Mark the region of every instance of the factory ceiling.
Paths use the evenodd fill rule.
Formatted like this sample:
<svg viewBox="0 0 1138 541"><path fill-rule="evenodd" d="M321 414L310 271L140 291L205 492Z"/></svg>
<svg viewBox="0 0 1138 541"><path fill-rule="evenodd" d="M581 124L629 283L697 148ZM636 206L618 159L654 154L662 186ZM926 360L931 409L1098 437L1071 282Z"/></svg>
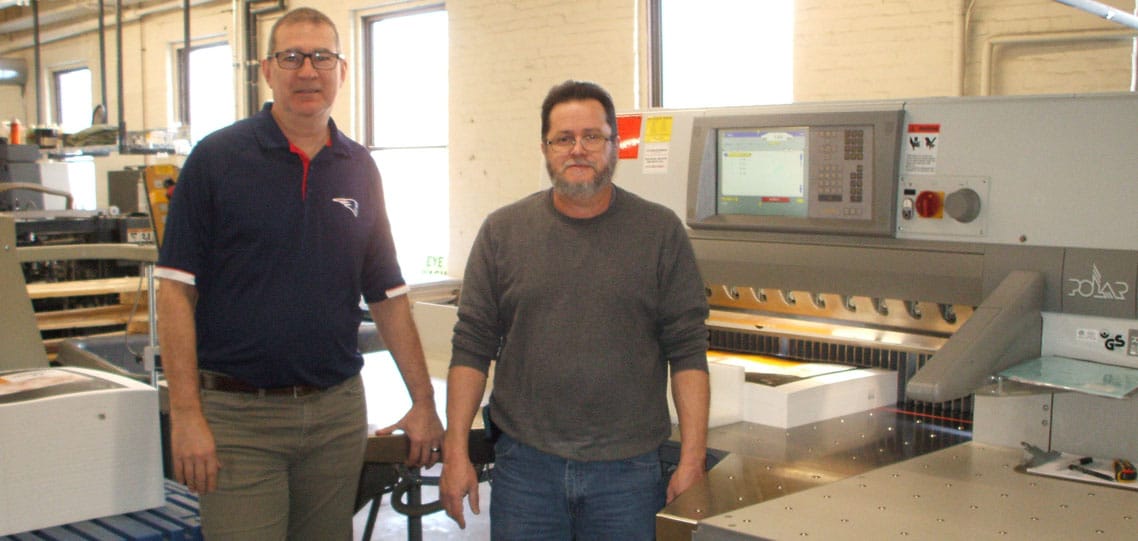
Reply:
<svg viewBox="0 0 1138 541"><path fill-rule="evenodd" d="M91 21L97 21L100 7L100 0L39 0L38 5L39 28L42 32ZM31 0L0 0L0 37L0 43L4 39L14 39L31 33L35 26ZM170 0L120 0L125 15L128 9L137 9L170 2ZM116 0L102 0L106 23L113 23L116 7Z"/></svg>

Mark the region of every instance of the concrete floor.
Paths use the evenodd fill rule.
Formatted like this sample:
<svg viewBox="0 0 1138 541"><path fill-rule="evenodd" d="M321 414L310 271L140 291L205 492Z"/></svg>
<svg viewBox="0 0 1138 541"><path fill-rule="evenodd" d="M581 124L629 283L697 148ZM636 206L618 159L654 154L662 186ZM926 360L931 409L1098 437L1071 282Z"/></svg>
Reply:
<svg viewBox="0 0 1138 541"><path fill-rule="evenodd" d="M422 537L423 541L446 540L486 540L490 539L489 516L490 487L488 483L481 483L479 493L481 512L478 516L470 513L469 508L465 508L466 528L462 529L442 511L422 517ZM408 526L407 517L395 511L390 504L390 494L385 494L370 540L385 541L398 541L407 539ZM362 539L368 515L368 508L364 507L354 518L355 539ZM428 486L423 488L422 495L423 502L432 502L438 500L437 487ZM440 466L422 471L425 476L439 476Z"/></svg>

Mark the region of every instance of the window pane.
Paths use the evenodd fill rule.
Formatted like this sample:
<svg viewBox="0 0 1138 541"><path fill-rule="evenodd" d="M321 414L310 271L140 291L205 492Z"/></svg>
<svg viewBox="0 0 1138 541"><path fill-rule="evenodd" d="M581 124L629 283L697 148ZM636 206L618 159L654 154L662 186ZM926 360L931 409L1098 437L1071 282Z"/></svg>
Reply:
<svg viewBox="0 0 1138 541"><path fill-rule="evenodd" d="M75 133L91 126L93 108L92 85L91 72L89 68L55 72L56 88L59 109L57 120L63 133Z"/></svg>
<svg viewBox="0 0 1138 541"><path fill-rule="evenodd" d="M671 108L774 104L793 102L793 54L794 0L658 0L660 7L660 36L662 106Z"/></svg>
<svg viewBox="0 0 1138 541"><path fill-rule="evenodd" d="M365 21L368 57L367 94L369 144L383 179L386 205L403 274L409 283L421 282L433 275L446 273L445 258L449 243L448 98L447 15L445 10L433 9L392 13Z"/></svg>
<svg viewBox="0 0 1138 541"><path fill-rule="evenodd" d="M189 57L189 103L190 139L193 144L210 133L233 122L236 116L236 110L231 51L229 44L218 44L209 46L192 48Z"/></svg>
<svg viewBox="0 0 1138 541"><path fill-rule="evenodd" d="M387 212L391 223L401 268L406 279L410 284L425 275L445 273L442 259L446 253L449 235L448 164L448 151L444 148L427 148L372 151L373 156L381 172Z"/></svg>
<svg viewBox="0 0 1138 541"><path fill-rule="evenodd" d="M447 144L448 56L447 13L440 10L383 18L371 23L370 33L372 117L374 123L372 146L380 147L411 146L441 146Z"/></svg>

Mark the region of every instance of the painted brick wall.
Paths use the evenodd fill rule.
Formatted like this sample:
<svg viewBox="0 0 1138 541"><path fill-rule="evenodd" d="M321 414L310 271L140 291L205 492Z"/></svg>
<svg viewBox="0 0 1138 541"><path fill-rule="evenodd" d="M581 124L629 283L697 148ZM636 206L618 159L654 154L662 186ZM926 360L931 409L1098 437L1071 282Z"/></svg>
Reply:
<svg viewBox="0 0 1138 541"><path fill-rule="evenodd" d="M448 4L451 19L451 232L450 273L460 275L470 246L484 215L496 208L543 187L543 163L540 151L540 104L550 87L567 79L592 80L609 89L619 110L631 108L635 103L634 82L637 68L634 62L635 4L627 1L595 0L580 2L562 2L554 0L465 0Z"/></svg>
<svg viewBox="0 0 1138 541"><path fill-rule="evenodd" d="M1126 28L1050 0L976 0L968 11L968 0L915 1L909 0L796 0L795 93L797 101L894 98L957 95L955 57L963 52L964 95L1128 91L1130 83L1131 41L1117 38ZM1108 0L1104 3L1132 13L1135 3L1124 0ZM1029 35L1036 41L993 45L1003 38ZM957 29L967 21L968 36L962 41L957 38ZM985 71L991 75L986 93L982 85ZM986 50L992 51L988 64L984 63ZM1116 34L1108 40L1102 33Z"/></svg>

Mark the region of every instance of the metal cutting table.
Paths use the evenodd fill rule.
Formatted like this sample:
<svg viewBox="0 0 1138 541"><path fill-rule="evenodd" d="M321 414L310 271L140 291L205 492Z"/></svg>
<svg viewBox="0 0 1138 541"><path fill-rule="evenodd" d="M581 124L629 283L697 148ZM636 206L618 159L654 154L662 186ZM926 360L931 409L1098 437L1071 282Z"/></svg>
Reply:
<svg viewBox="0 0 1138 541"><path fill-rule="evenodd" d="M690 539L699 540L783 539L802 538L837 540L891 539L1033 539L1063 539L1130 540L1138 538L1138 496L1131 490L1030 475L1022 471L1023 450L974 442L968 442L887 466L873 468L840 481L705 519Z"/></svg>
<svg viewBox="0 0 1138 541"><path fill-rule="evenodd" d="M968 441L967 423L952 420L920 417L892 408L880 408L790 428L780 428L741 421L709 430L708 447L729 453L709 471L707 481L680 495L657 515L657 540L691 540L693 531L702 532L708 520L717 517L736 515L739 510L764 502L776 504L789 495L828 485Z"/></svg>

